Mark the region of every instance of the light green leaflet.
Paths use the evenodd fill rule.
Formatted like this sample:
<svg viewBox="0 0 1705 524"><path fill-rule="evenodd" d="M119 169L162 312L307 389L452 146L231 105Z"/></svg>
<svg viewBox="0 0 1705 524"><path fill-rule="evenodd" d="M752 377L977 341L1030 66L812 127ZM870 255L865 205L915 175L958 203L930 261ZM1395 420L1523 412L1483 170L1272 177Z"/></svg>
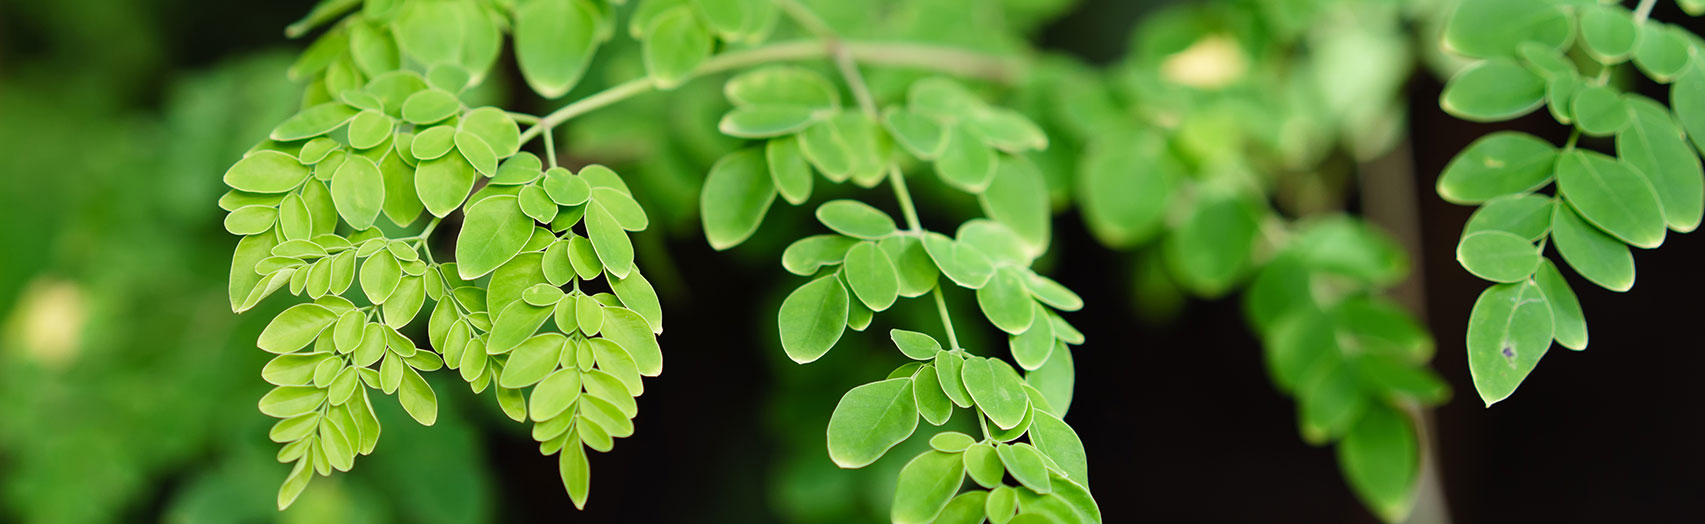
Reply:
<svg viewBox="0 0 1705 524"><path fill-rule="evenodd" d="M874 311L883 311L893 304L898 297L899 283L895 267L891 259L874 241L863 241L849 249L844 260L846 280L854 293L866 307Z"/></svg>
<svg viewBox="0 0 1705 524"><path fill-rule="evenodd" d="M1478 2L1462 2L1452 14L1445 30L1443 45L1449 50L1466 56L1485 58L1514 55L1519 44L1528 41L1534 41L1552 48L1562 47L1571 38L1574 28L1571 17L1557 4L1543 0L1490 0Z"/></svg>
<svg viewBox="0 0 1705 524"><path fill-rule="evenodd" d="M1483 292L1471 312L1467 333L1467 347L1470 372L1482 400L1489 406L1508 397L1533 369L1549 347L1553 336L1553 319L1551 309L1541 288L1532 282L1494 285Z"/></svg>
<svg viewBox="0 0 1705 524"><path fill-rule="evenodd" d="M1448 164L1439 179L1437 189L1440 196L1454 203L1478 203L1500 196L1525 192L1542 186L1550 181L1557 155L1555 148L1539 138L1516 132L1499 132L1482 137L1471 144Z"/></svg>
<svg viewBox="0 0 1705 524"><path fill-rule="evenodd" d="M1499 58L1487 60L1467 67L1452 77L1445 87L1440 99L1440 107L1447 112L1462 119L1483 122L1504 120L1525 114L1537 108L1544 101L1545 81L1512 60Z"/></svg>
<svg viewBox="0 0 1705 524"><path fill-rule="evenodd" d="M1503 231L1483 231L1464 235L1457 248L1457 260L1471 273L1478 277L1496 282L1515 282L1527 279L1539 268L1541 257L1539 249L1523 236Z"/></svg>
<svg viewBox="0 0 1705 524"><path fill-rule="evenodd" d="M963 385L977 405L995 425L1003 429L1015 427L1029 415L1029 399L1022 389L1022 383L1015 372L1004 362L997 359L976 357L965 360L963 368Z"/></svg>
<svg viewBox="0 0 1705 524"><path fill-rule="evenodd" d="M746 148L726 155L714 165L706 179L700 198L701 215L707 239L714 249L723 250L736 246L752 235L757 229L778 193L767 171L763 154L755 148Z"/></svg>
<svg viewBox="0 0 1705 524"><path fill-rule="evenodd" d="M334 174L331 185L331 194L339 215L355 229L365 229L372 226L380 213L386 197L383 179L378 167L371 161L361 156L353 156L342 164Z"/></svg>
<svg viewBox="0 0 1705 524"><path fill-rule="evenodd" d="M1554 199L1541 195L1523 194L1498 197L1485 202L1470 218L1464 229L1464 235L1484 231L1502 231L1512 233L1530 241L1537 241L1549 232L1555 203Z"/></svg>
<svg viewBox="0 0 1705 524"><path fill-rule="evenodd" d="M230 168L224 175L224 182L237 190L260 193L277 193L291 190L307 179L310 173L308 168L302 165L288 155L273 151L260 151L245 157Z"/></svg>
<svg viewBox="0 0 1705 524"><path fill-rule="evenodd" d="M928 360L935 359L937 352L942 349L939 343L932 337L926 334L898 329L893 329L890 334L893 341L898 349L909 358L916 360Z"/></svg>
<svg viewBox="0 0 1705 524"><path fill-rule="evenodd" d="M1588 280L1611 291L1627 291L1633 287L1635 276L1633 258L1627 246L1583 220L1571 205L1561 204L1556 206L1552 221L1552 239L1558 252L1571 268Z"/></svg>
<svg viewBox="0 0 1705 524"><path fill-rule="evenodd" d="M957 492L963 481L965 466L959 454L936 451L927 451L910 461L900 472L891 509L891 520L896 523L909 524L926 524L934 521Z"/></svg>
<svg viewBox="0 0 1705 524"><path fill-rule="evenodd" d="M1628 108L1624 105L1622 95L1614 89L1606 86L1586 86L1575 91L1569 101L1570 113L1581 131L1589 136L1605 136L1619 131L1625 128L1629 122Z"/></svg>
<svg viewBox="0 0 1705 524"><path fill-rule="evenodd" d="M799 363L809 363L821 357L838 342L847 324L850 304L849 293L836 275L827 275L818 278L796 289L783 301L778 314L778 327L783 348L790 358Z"/></svg>
<svg viewBox="0 0 1705 524"><path fill-rule="evenodd" d="M1689 232L1697 228L1705 211L1705 177L1702 173L1700 159L1688 145L1670 113L1660 104L1644 97L1632 96L1627 102L1633 122L1616 136L1616 149L1622 160L1636 169L1651 182L1659 198L1667 227L1678 232Z"/></svg>
<svg viewBox="0 0 1705 524"><path fill-rule="evenodd" d="M257 343L261 349L274 353L288 353L305 347L336 320L336 315L324 307L314 304L298 304L279 314L263 331Z"/></svg>
<svg viewBox="0 0 1705 524"><path fill-rule="evenodd" d="M1608 64L1616 63L1625 59L1634 51L1638 29L1631 13L1627 9L1617 6L1588 5L1580 7L1579 18L1582 48L1596 60Z"/></svg>
<svg viewBox="0 0 1705 524"><path fill-rule="evenodd" d="M1663 242L1666 231L1664 216L1658 197L1650 181L1639 173L1613 158L1593 152L1573 151L1559 156L1557 169L1558 187L1565 200L1588 221L1613 236L1637 247L1655 248Z"/></svg>
<svg viewBox="0 0 1705 524"><path fill-rule="evenodd" d="M682 5L667 10L657 15L647 28L643 48L645 68L659 89L671 89L681 84L710 54L713 41L708 30L695 15L690 7Z"/></svg>
<svg viewBox="0 0 1705 524"><path fill-rule="evenodd" d="M519 253L533 233L533 221L523 213L515 197L498 196L484 199L468 208L466 218L456 243L456 257L459 276L465 280L471 280L484 275L502 265Z"/></svg>
<svg viewBox="0 0 1705 524"><path fill-rule="evenodd" d="M557 98L567 93L580 79L598 46L595 29L600 14L592 4L584 0L540 0L524 3L517 8L515 29L515 50L518 63L525 79L534 90L546 98Z"/></svg>
<svg viewBox="0 0 1705 524"><path fill-rule="evenodd" d="M800 147L798 137L789 136L770 140L765 147L765 158L770 175L776 190L791 205L802 205L811 195L814 179L809 162Z"/></svg>
<svg viewBox="0 0 1705 524"><path fill-rule="evenodd" d="M1549 260L1545 260L1534 279L1543 292L1552 311L1554 330L1554 338L1559 344L1574 350L1584 350L1588 342L1588 334L1584 316L1577 298L1570 287L1556 267Z"/></svg>
<svg viewBox="0 0 1705 524"><path fill-rule="evenodd" d="M835 200L819 206L816 212L817 217L824 225L837 232L849 236L868 240L881 238L895 232L896 227L892 218L885 213L865 203L853 200Z"/></svg>
<svg viewBox="0 0 1705 524"><path fill-rule="evenodd" d="M1366 412L1337 447L1338 460L1352 488L1363 501L1386 521L1397 521L1409 514L1415 494L1414 486L1419 476L1419 443L1406 417L1394 409L1381 404Z"/></svg>
<svg viewBox="0 0 1705 524"><path fill-rule="evenodd" d="M918 415L912 390L914 384L910 378L896 378L863 385L850 390L835 407L827 429L829 456L841 468L859 468L874 462L891 448L911 435L917 426Z"/></svg>

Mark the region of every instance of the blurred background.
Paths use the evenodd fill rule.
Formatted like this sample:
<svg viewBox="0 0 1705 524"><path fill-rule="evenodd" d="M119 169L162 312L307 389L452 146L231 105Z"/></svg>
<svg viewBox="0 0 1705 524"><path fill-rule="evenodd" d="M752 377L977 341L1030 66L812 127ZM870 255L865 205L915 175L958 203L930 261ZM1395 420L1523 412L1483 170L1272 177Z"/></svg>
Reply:
<svg viewBox="0 0 1705 524"><path fill-rule="evenodd" d="M698 179L726 144L710 124L723 109L714 81L682 88L710 96L644 99L585 118L565 140L573 155L632 168L665 224L635 239L672 320L662 339L670 370L647 388L635 436L592 458L593 495L585 512L574 512L550 459L539 456L526 431L454 381L436 382L442 408L435 427L418 427L392 402L376 402L387 437L353 472L315 481L290 511L276 512L273 497L284 474L255 401L269 388L257 373L270 356L252 346L259 329L286 303L277 299L244 316L231 315L224 286L235 239L220 226L220 173L277 122L295 111L300 90L283 76L303 42L283 39L282 28L312 7L312 1L230 2L203 0L0 0L0 522L63 523L130 522L866 522L882 520L905 449L861 471L838 471L823 450L823 428L840 394L900 363L879 335L848 336L823 362L799 367L784 357L775 341L773 311L795 282L774 269L781 246L804 231L802 211L781 208L760 236L732 253L712 253L693 219ZM1445 61L1425 34L1448 3L1427 1L1378 31L1399 50L1337 65L1384 73L1394 111L1376 154L1351 163L1414 175L1380 179L1419 201L1415 284L1406 298L1423 309L1438 342L1435 364L1458 395L1433 415L1444 501L1456 523L1696 520L1696 499L1705 487L1705 421L1690 409L1704 393L1705 346L1697 337L1699 235L1673 235L1659 251L1635 253L1642 283L1623 295L1576 283L1595 341L1584 354L1555 349L1512 399L1486 410L1474 398L1461 343L1468 311L1484 284L1456 266L1453 249L1470 209L1443 203L1431 190L1443 165L1474 138L1497 128L1518 128L1561 142L1567 135L1542 112L1496 127L1459 121L1436 109ZM1070 421L1084 440L1098 481L1093 487L1108 522L1376 522L1344 485L1332 449L1307 446L1297 435L1294 405L1271 385L1236 296L1204 301L1170 296L1143 282L1144 255L1105 250L1069 209L1057 217L1050 273L1085 297L1086 309L1068 318L1090 338L1076 353L1078 385ZM1283 4L1257 1L1005 0L1003 24L1039 49L1090 64L1113 64L1132 52L1145 19L1206 4ZM633 49L615 48L593 76L634 77ZM492 88L544 113L506 63ZM931 27L940 39L977 39L979 26ZM1668 2L1660 2L1654 18L1701 27ZM1379 214L1362 195L1348 194L1346 210ZM961 328L968 347L987 346L991 333ZM966 214L950 206L924 212L940 221ZM1064 139L1049 153L1071 158L1073 143ZM667 148L648 148L649 137L671 137ZM1661 86L1639 85L1639 90L1662 101ZM968 2L935 1L947 13ZM868 334L893 328L880 317ZM962 293L954 307L974 308Z"/></svg>

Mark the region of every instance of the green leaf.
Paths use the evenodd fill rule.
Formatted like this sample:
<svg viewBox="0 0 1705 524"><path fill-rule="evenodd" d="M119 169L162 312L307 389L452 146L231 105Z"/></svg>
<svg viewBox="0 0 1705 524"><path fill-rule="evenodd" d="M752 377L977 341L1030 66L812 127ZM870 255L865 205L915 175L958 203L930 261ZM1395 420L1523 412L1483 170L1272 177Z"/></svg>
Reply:
<svg viewBox="0 0 1705 524"><path fill-rule="evenodd" d="M1517 47L1517 54L1520 58L1543 76L1552 79L1556 79L1560 77L1579 78L1579 72L1572 61L1556 48L1535 42L1529 41L1520 43Z"/></svg>
<svg viewBox="0 0 1705 524"><path fill-rule="evenodd" d="M498 384L505 388L521 388L530 386L542 380L555 369L568 340L565 336L554 333L545 333L530 338L512 350Z"/></svg>
<svg viewBox="0 0 1705 524"><path fill-rule="evenodd" d="M255 235L270 231L277 221L278 213L276 208L259 205L253 205L240 208L226 216L224 220L224 227L229 232L240 235Z"/></svg>
<svg viewBox="0 0 1705 524"><path fill-rule="evenodd" d="M999 269L986 285L978 289L976 294L979 307L992 324L1010 334L1020 334L1029 329L1035 319L1035 309L1030 295L1017 271L1010 268Z"/></svg>
<svg viewBox="0 0 1705 524"><path fill-rule="evenodd" d="M694 0L699 12L709 26L725 41L759 41L773 24L777 14L774 3L766 0Z"/></svg>
<svg viewBox="0 0 1705 524"><path fill-rule="evenodd" d="M1502 121L1523 115L1539 107L1544 99L1546 85L1543 79L1510 59L1496 58L1471 65L1456 73L1446 84L1440 99L1440 107L1448 113L1462 119L1480 122Z"/></svg>
<svg viewBox="0 0 1705 524"><path fill-rule="evenodd" d="M458 156L450 155L427 161L421 161L416 170L414 186L420 200L428 211L437 217L443 217L459 208L467 197L474 184L476 173L472 166Z"/></svg>
<svg viewBox="0 0 1705 524"><path fill-rule="evenodd" d="M908 89L907 98L909 108L914 112L938 118L955 120L970 117L986 108L985 103L953 79L938 76L923 79L913 83Z"/></svg>
<svg viewBox="0 0 1705 524"><path fill-rule="evenodd" d="M298 186L309 177L311 171L289 155L274 151L259 151L243 158L226 171L223 177L224 183L237 190L255 193L281 193L290 191Z"/></svg>
<svg viewBox="0 0 1705 524"><path fill-rule="evenodd" d="M883 212L867 204L856 200L842 199L825 203L818 207L816 215L819 221L832 230L845 235L866 240L875 240L895 233L896 227L893 219Z"/></svg>
<svg viewBox="0 0 1705 524"><path fill-rule="evenodd" d="M858 386L847 392L835 407L828 425L827 447L831 459L841 468L861 468L874 462L894 446L908 438L916 428L918 416L913 393L913 381L908 378L895 378Z"/></svg>
<svg viewBox="0 0 1705 524"><path fill-rule="evenodd" d="M756 231L776 196L776 186L766 174L763 155L757 148L746 148L727 154L715 163L705 181L700 198L701 215L706 236L713 249L724 250L742 243Z"/></svg>
<svg viewBox="0 0 1705 524"><path fill-rule="evenodd" d="M900 471L891 508L891 520L898 524L925 524L933 522L958 491L963 482L965 466L959 454L936 451L927 451L912 460Z"/></svg>
<svg viewBox="0 0 1705 524"><path fill-rule="evenodd" d="M1588 136L1604 136L1623 130L1629 123L1629 111L1617 89L1605 86L1593 86L1589 85L1575 91L1570 100L1570 111L1579 129Z"/></svg>
<svg viewBox="0 0 1705 524"><path fill-rule="evenodd" d="M1515 282L1527 279L1538 269L1541 259L1540 250L1525 237L1504 231L1483 231L1464 235L1457 248L1457 259L1462 266L1475 276L1497 282Z"/></svg>
<svg viewBox="0 0 1705 524"><path fill-rule="evenodd" d="M1613 158L1594 152L1576 150L1566 153L1559 158L1557 172L1559 190L1565 200L1589 222L1615 237L1637 247L1654 248L1662 244L1666 231L1663 210L1651 183L1638 172Z"/></svg>
<svg viewBox="0 0 1705 524"><path fill-rule="evenodd" d="M1029 413L1029 400L1016 373L1002 360L979 357L971 357L964 362L962 377L965 388L976 404L999 428L1006 429L1016 427Z"/></svg>
<svg viewBox="0 0 1705 524"><path fill-rule="evenodd" d="M358 114L358 110L338 102L326 102L309 107L294 115L272 130L269 138L276 141L292 141L310 138L328 133L350 121Z"/></svg>
<svg viewBox="0 0 1705 524"><path fill-rule="evenodd" d="M462 129L470 132L484 141L499 158L507 158L517 154L520 146L519 136L520 130L517 124L510 115L498 107L482 107L468 112L462 117L461 124Z"/></svg>
<svg viewBox="0 0 1705 524"><path fill-rule="evenodd" d="M994 446L987 442L981 442L966 449L963 456L967 474L978 484L986 488L994 488L1000 485L1006 472Z"/></svg>
<svg viewBox="0 0 1705 524"><path fill-rule="evenodd" d="M612 290L620 299L623 305L641 316L654 334L662 334L662 308L655 290L646 278L636 269L625 278L614 278L609 283Z"/></svg>
<svg viewBox="0 0 1705 524"><path fill-rule="evenodd" d="M577 206L585 203L591 199L591 188L581 177L573 175L568 169L559 167L554 167L544 172L542 187L556 204L564 206Z"/></svg>
<svg viewBox="0 0 1705 524"><path fill-rule="evenodd" d="M738 106L796 106L814 109L832 109L840 107L839 94L833 85L819 73L805 68L794 66L774 65L751 70L733 77L724 85L724 93L730 102Z"/></svg>
<svg viewBox="0 0 1705 524"><path fill-rule="evenodd" d="M1032 303L1035 310L1035 320L1026 331L1010 337L1010 352L1021 368L1032 371L1040 368L1048 359L1056 345L1051 321L1049 321L1046 310L1039 304Z"/></svg>
<svg viewBox="0 0 1705 524"><path fill-rule="evenodd" d="M583 280L589 280L597 277L602 272L603 267L591 242L587 238L570 234L568 257L578 276Z"/></svg>
<svg viewBox="0 0 1705 524"><path fill-rule="evenodd" d="M946 397L939 382L939 376L931 366L926 364L913 376L915 400L920 416L930 423L939 426L945 423L951 418L953 407L950 399Z"/></svg>
<svg viewBox="0 0 1705 524"><path fill-rule="evenodd" d="M273 389L260 399L259 408L262 413L275 418L288 418L312 412L322 404L327 396L326 390L309 386L287 386Z"/></svg>
<svg viewBox="0 0 1705 524"><path fill-rule="evenodd" d="M1088 459L1082 442L1074 430L1056 415L1044 411L1035 414L1029 433L1031 444L1044 455L1060 466L1068 477L1074 479L1080 484L1088 485Z"/></svg>
<svg viewBox="0 0 1705 524"><path fill-rule="evenodd" d="M965 358L955 355L947 350L936 350L936 381L941 382L941 393L946 393L953 403L961 408L970 408L970 393L965 392Z"/></svg>
<svg viewBox="0 0 1705 524"><path fill-rule="evenodd" d="M292 352L307 346L335 321L337 317L332 311L316 304L298 304L283 311L269 323L259 336L257 346L264 351L280 354Z"/></svg>
<svg viewBox="0 0 1705 524"><path fill-rule="evenodd" d="M905 297L917 297L929 292L936 286L940 272L919 239L911 236L891 236L880 240L879 245L894 264L899 278L898 295Z"/></svg>
<svg viewBox="0 0 1705 524"><path fill-rule="evenodd" d="M798 135L803 154L826 178L837 183L843 182L849 178L856 166L855 154L834 120L823 120L809 127Z"/></svg>
<svg viewBox="0 0 1705 524"><path fill-rule="evenodd" d="M1261 218L1254 204L1241 195L1223 191L1204 191L1197 203L1194 211L1163 244L1163 254L1170 270L1186 288L1205 295L1214 296L1224 293L1242 276L1249 266Z"/></svg>
<svg viewBox="0 0 1705 524"><path fill-rule="evenodd" d="M893 329L890 333L892 340L898 349L910 359L924 361L935 359L938 352L942 350L941 345L932 337L923 333L898 329Z"/></svg>
<svg viewBox="0 0 1705 524"><path fill-rule="evenodd" d="M568 93L580 80L599 45L596 28L600 23L598 9L587 0L531 0L516 7L514 34L514 45L517 62L524 78L531 88L545 98L556 99Z"/></svg>
<svg viewBox="0 0 1705 524"><path fill-rule="evenodd" d="M499 354L508 352L534 336L547 318L553 314L553 308L536 306L519 301L509 303L493 320L486 349L489 354Z"/></svg>
<svg viewBox="0 0 1705 524"><path fill-rule="evenodd" d="M1051 484L1046 465L1040 452L1029 444L1021 443L1011 445L1001 444L996 447L998 455L1008 472L1023 485L1040 494L1046 494L1051 492Z"/></svg>
<svg viewBox="0 0 1705 524"><path fill-rule="evenodd" d="M1586 85L1578 75L1552 77L1547 81L1546 88L1547 107L1554 119L1563 124L1569 124L1574 122L1574 115L1571 103L1576 93Z"/></svg>
<svg viewBox="0 0 1705 524"><path fill-rule="evenodd" d="M1619 6L1612 6L1588 4L1577 7L1579 11L1580 29L1582 48L1597 61L1607 64L1619 63L1634 51L1638 30L1631 12Z"/></svg>
<svg viewBox="0 0 1705 524"><path fill-rule="evenodd" d="M1499 196L1523 193L1542 187L1551 180L1558 155L1556 148L1548 142L1528 134L1516 132L1498 132L1484 136L1468 146L1447 165L1437 184L1437 192L1445 200L1460 204L1483 202Z"/></svg>
<svg viewBox="0 0 1705 524"><path fill-rule="evenodd" d="M402 106L402 115L404 119L417 125L430 124L444 120L454 115L459 111L461 104L454 94L447 91L433 88L417 92L409 96Z"/></svg>
<svg viewBox="0 0 1705 524"><path fill-rule="evenodd" d="M426 128L418 133L409 145L409 151L417 160L427 160L438 159L451 151L454 147L454 137L456 133L454 126L445 125Z"/></svg>
<svg viewBox="0 0 1705 524"><path fill-rule="evenodd" d="M1366 413L1337 447L1338 460L1344 475L1360 499L1386 522L1402 521L1410 512L1414 502L1419 474L1419 444L1414 431L1403 414L1388 406L1378 405Z"/></svg>
<svg viewBox="0 0 1705 524"><path fill-rule="evenodd" d="M994 179L987 189L979 195L979 203L986 216L1007 226L1027 244L1027 251L1038 253L1045 251L1050 241L1052 212L1048 196L1048 188L1040 172L1033 163L1021 157L1005 157L999 162Z"/></svg>
<svg viewBox="0 0 1705 524"><path fill-rule="evenodd" d="M434 424L437 418L437 401L435 393L420 375L412 368L402 369L402 382L398 391L400 403L406 411L418 422L423 425L430 426Z"/></svg>
<svg viewBox="0 0 1705 524"><path fill-rule="evenodd" d="M365 229L371 227L381 211L386 196L383 178L377 166L369 160L360 156L352 156L339 167L331 182L331 194L339 215L355 229Z"/></svg>
<svg viewBox="0 0 1705 524"><path fill-rule="evenodd" d="M902 107L890 107L883 112L883 124L897 143L918 158L925 160L935 160L941 155L945 147L947 126L932 118L911 111Z"/></svg>
<svg viewBox="0 0 1705 524"><path fill-rule="evenodd" d="M972 490L960 494L952 499L941 512L934 522L938 524L981 524L984 520L984 509L988 493L984 491Z"/></svg>
<svg viewBox="0 0 1705 524"><path fill-rule="evenodd" d="M571 369L561 369L544 378L534 389L530 398L528 410L534 422L555 419L579 399L582 388L582 377L580 371Z"/></svg>
<svg viewBox="0 0 1705 524"><path fill-rule="evenodd" d="M1550 345L1553 335L1553 322L1551 310L1540 287L1530 282L1494 285L1481 294L1470 315L1467 336L1468 357L1472 379L1481 397L1488 406L1509 397L1536 365Z"/></svg>
<svg viewBox="0 0 1705 524"><path fill-rule="evenodd" d="M1534 279L1543 292L1551 309L1554 327L1554 338L1559 344L1574 350L1584 350L1588 342L1588 333L1583 313L1576 296L1557 268L1549 260L1545 260Z"/></svg>
<svg viewBox="0 0 1705 524"><path fill-rule="evenodd" d="M846 327L850 304L850 297L837 276L827 275L818 278L800 287L788 295L780 307L778 315L778 328L783 348L791 359L802 364L817 360L837 343Z"/></svg>
<svg viewBox="0 0 1705 524"><path fill-rule="evenodd" d="M1006 524L1012 520L1018 509L1017 490L1010 486L1003 485L989 491L984 503L984 510L987 514L992 524Z"/></svg>
<svg viewBox="0 0 1705 524"><path fill-rule="evenodd" d="M804 129L819 119L819 111L808 107L788 105L763 105L738 107L725 114L718 124L718 130L727 135L742 138L767 138L793 134Z"/></svg>
<svg viewBox="0 0 1705 524"><path fill-rule="evenodd" d="M812 192L813 180L811 168L802 150L797 137L789 136L770 140L765 147L765 158L770 175L776 191L790 204L799 205L808 200Z"/></svg>
<svg viewBox="0 0 1705 524"><path fill-rule="evenodd" d="M1681 30L1672 26L1650 21L1639 26L1640 35L1634 54L1633 61L1646 75L1659 82L1669 82L1685 70L1691 59L1691 46Z"/></svg>
<svg viewBox="0 0 1705 524"><path fill-rule="evenodd" d="M1561 4L1540 0L1498 0L1463 2L1452 12L1445 29L1443 46L1447 49L1466 56L1484 58L1514 55L1520 43L1531 41L1553 48L1561 48L1571 39L1574 29L1571 17L1564 11Z"/></svg>
<svg viewBox="0 0 1705 524"><path fill-rule="evenodd" d="M553 221L560 210L559 205L550 198L546 190L536 185L527 185L522 187L520 192L517 196L519 205L525 214L536 222L547 223ZM566 249L566 243L562 248Z"/></svg>
<svg viewBox="0 0 1705 524"><path fill-rule="evenodd" d="M1556 208L1552 223L1552 239L1558 252L1571 268L1588 280L1607 289L1620 292L1630 290L1635 280L1634 262L1628 247L1582 219L1572 206L1560 204Z"/></svg>
<svg viewBox="0 0 1705 524"><path fill-rule="evenodd" d="M616 277L626 277L633 268L633 248L628 237L611 213L601 203L594 201L588 207L585 221L589 239L603 267Z"/></svg>
<svg viewBox="0 0 1705 524"><path fill-rule="evenodd" d="M589 493L589 484L590 480L589 465L584 448L577 444L565 447L560 451L559 473L570 496L572 501L577 509L583 509ZM575 437L575 433L571 432L568 437Z"/></svg>
<svg viewBox="0 0 1705 524"><path fill-rule="evenodd" d="M391 135L393 123L392 119L381 112L374 110L364 110L351 120L348 133L350 144L357 149L369 149L383 144Z"/></svg>
<svg viewBox="0 0 1705 524"><path fill-rule="evenodd" d="M988 145L1010 153L1015 153L1030 150L1042 150L1048 148L1048 138L1039 127L1026 116L1009 108L986 108L962 123L984 139Z"/></svg>
<svg viewBox="0 0 1705 524"><path fill-rule="evenodd" d="M495 176L498 165L498 159L490 145L474 133L464 130L459 130L453 135L457 150L477 172L488 177Z"/></svg>
<svg viewBox="0 0 1705 524"><path fill-rule="evenodd" d="M1531 194L1519 194L1493 198L1485 203L1471 215L1463 233L1465 235L1485 231L1502 231L1512 233L1531 241L1537 241L1550 231L1555 199L1546 196Z"/></svg>
<svg viewBox="0 0 1705 524"><path fill-rule="evenodd" d="M1616 136L1617 153L1625 163L1635 168L1651 182L1659 198L1667 227L1678 232L1690 232L1697 228L1705 211L1705 176L1702 172L1700 160L1685 140L1682 132L1667 109L1656 102L1644 97L1632 96L1627 103L1633 122Z"/></svg>
<svg viewBox="0 0 1705 524"><path fill-rule="evenodd" d="M986 189L993 179L998 159L994 149L989 147L965 125L953 125L948 128L946 143L940 156L936 161L935 168L937 173L945 183L966 192L979 193Z"/></svg>
<svg viewBox="0 0 1705 524"><path fill-rule="evenodd" d="M887 254L873 241L864 241L850 248L845 257L844 268L848 283L855 295L869 308L874 311L883 311L894 303L898 295L898 277L894 266Z"/></svg>
<svg viewBox="0 0 1705 524"><path fill-rule="evenodd" d="M479 201L468 208L464 222L457 238L455 253L459 277L465 280L473 280L494 270L516 256L533 234L533 221L521 210L516 198L509 196L494 196Z"/></svg>
<svg viewBox="0 0 1705 524"><path fill-rule="evenodd" d="M961 452L978 442L970 436L956 431L946 431L937 434L930 439L930 446L934 449L941 451L952 453Z"/></svg>
<svg viewBox="0 0 1705 524"><path fill-rule="evenodd" d="M938 233L927 233L922 241L927 253L942 273L961 286L974 289L984 287L994 275L995 269L988 257L976 248L956 241Z"/></svg>
<svg viewBox="0 0 1705 524"><path fill-rule="evenodd" d="M641 231L647 228L649 224L649 219L644 210L630 194L624 190L606 187L593 187L590 191L590 200L606 210L621 228L628 231Z"/></svg>
<svg viewBox="0 0 1705 524"><path fill-rule="evenodd" d="M1085 220L1100 241L1111 247L1127 247L1137 245L1159 232L1176 187L1186 171L1168 150L1165 138L1155 132L1131 135L1115 134L1090 144L1080 164L1076 195ZM1148 166L1144 169L1134 169L1130 166Z"/></svg>
<svg viewBox="0 0 1705 524"><path fill-rule="evenodd" d="M602 312L603 319L601 328L604 338L620 345L633 359L639 373L645 376L656 376L660 374L663 366L663 359L659 345L654 335L661 328L655 328L640 314L630 309L618 307L603 307Z"/></svg>
<svg viewBox="0 0 1705 524"><path fill-rule="evenodd" d="M1697 148L1705 150L1705 67L1688 67L1676 79L1672 85L1668 100L1677 118Z"/></svg>
<svg viewBox="0 0 1705 524"><path fill-rule="evenodd" d="M697 18L690 7L684 5L671 8L657 15L646 31L646 37L642 44L646 70L656 86L663 90L673 89L690 77L695 69L709 57L713 43L709 31Z"/></svg>

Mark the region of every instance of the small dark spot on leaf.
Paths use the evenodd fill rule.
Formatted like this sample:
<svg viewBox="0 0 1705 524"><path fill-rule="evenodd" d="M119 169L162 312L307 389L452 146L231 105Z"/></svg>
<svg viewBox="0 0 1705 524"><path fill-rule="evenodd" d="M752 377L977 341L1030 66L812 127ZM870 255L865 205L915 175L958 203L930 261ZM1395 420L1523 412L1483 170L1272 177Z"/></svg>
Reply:
<svg viewBox="0 0 1705 524"><path fill-rule="evenodd" d="M1502 350L1503 356L1507 358L1512 360L1516 357L1516 353L1513 348L1513 346L1506 346Z"/></svg>

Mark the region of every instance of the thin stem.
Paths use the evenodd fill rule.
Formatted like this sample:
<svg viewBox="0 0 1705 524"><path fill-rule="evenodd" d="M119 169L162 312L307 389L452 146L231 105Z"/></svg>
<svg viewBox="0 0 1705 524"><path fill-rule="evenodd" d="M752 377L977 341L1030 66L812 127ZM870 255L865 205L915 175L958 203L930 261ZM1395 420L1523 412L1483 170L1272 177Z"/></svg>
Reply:
<svg viewBox="0 0 1705 524"><path fill-rule="evenodd" d="M552 133L553 127L544 127L544 138L548 167L553 168L558 167L558 162L555 149L555 142Z"/></svg>
<svg viewBox="0 0 1705 524"><path fill-rule="evenodd" d="M1572 151L1575 147L1581 135L1579 128L1576 128L1571 131L1571 135L1567 140L1564 149L1565 152Z"/></svg>
<svg viewBox="0 0 1705 524"><path fill-rule="evenodd" d="M432 234L437 227L442 222L442 217L434 217L420 233L412 238L415 239L414 246L418 249L424 246L428 237ZM430 262L430 249L426 249L428 259Z"/></svg>
<svg viewBox="0 0 1705 524"><path fill-rule="evenodd" d="M540 119L540 117L526 113L514 112L506 112L512 119L521 124L536 124Z"/></svg>
<svg viewBox="0 0 1705 524"><path fill-rule="evenodd" d="M947 336L950 348L948 349L956 351L961 349L959 345L946 303L939 283L933 290L933 296Z"/></svg>
<svg viewBox="0 0 1705 524"><path fill-rule="evenodd" d="M1015 60L957 48L928 44L842 42L842 46L858 61L886 66L936 70L944 73L1010 83L1019 76L1021 64ZM685 80L767 63L820 59L830 54L821 41L800 40L770 44L750 49L725 53L712 57L686 76ZM653 90L655 86L649 78L637 78L614 86L564 106L541 118L521 134L521 142L526 143L537 137L547 128L554 127L578 116Z"/></svg>
<svg viewBox="0 0 1705 524"><path fill-rule="evenodd" d="M1649 17L1651 11L1655 5L1655 0L1641 0L1634 12L1634 20L1637 25L1643 24Z"/></svg>
<svg viewBox="0 0 1705 524"><path fill-rule="evenodd" d="M910 231L914 233L921 233L923 230L903 175L897 165L891 165L889 178L904 217Z"/></svg>

